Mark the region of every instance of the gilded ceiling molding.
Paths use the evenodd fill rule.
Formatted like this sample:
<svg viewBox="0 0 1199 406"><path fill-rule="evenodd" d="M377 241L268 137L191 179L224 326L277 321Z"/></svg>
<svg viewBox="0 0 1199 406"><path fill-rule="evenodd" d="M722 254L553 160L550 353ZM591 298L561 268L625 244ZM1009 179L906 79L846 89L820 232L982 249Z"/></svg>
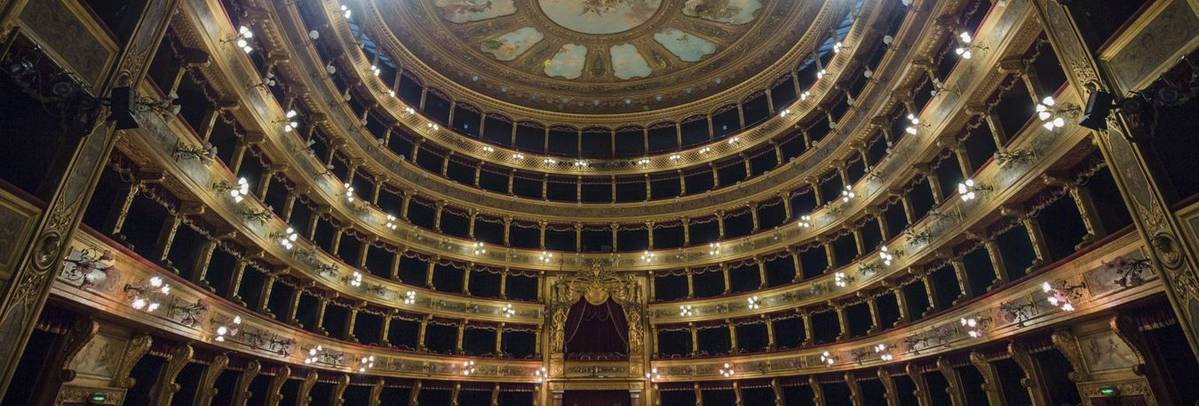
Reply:
<svg viewBox="0 0 1199 406"><path fill-rule="evenodd" d="M458 81L448 77L443 69L433 67L412 52L408 45L426 44L437 40L424 31L403 32L409 40L400 40L393 28L404 29L405 23L412 24L408 15L388 21L398 9L380 10L377 5L371 5L367 18L369 29L383 35L376 40L398 64L424 81L425 85L458 96L463 100L485 111L502 112L507 116L519 120L527 119L548 124L563 124L580 127L601 126L615 128L632 124L646 125L665 120L679 120L697 114L714 110L720 106L738 102L746 95L763 88L792 69L799 59L805 56L804 51L813 48L842 16L841 11L847 8L844 2L825 1L820 5L816 14L816 2L792 2L807 8L803 16L789 12L783 21L774 22L782 26L804 26L808 27L786 52L774 61L753 61L771 64L741 81L731 78L729 88L714 96L707 96L700 100L681 105L638 112L635 106L607 106L612 111L624 111L620 113L603 112L591 113L566 112L559 108L550 108L553 103L537 108L528 107L526 103L541 103L533 99L522 98L520 105L495 94L486 94L463 85ZM682 93L686 85L673 82L666 84L653 84L656 76L646 80L636 81L636 86L628 88L638 99L652 97L660 88ZM552 88L564 89L571 81L544 77L540 84ZM728 69L706 68L701 75L716 77L728 76ZM440 50L428 50L435 59L451 59L455 57ZM774 35L778 32L768 32L761 27L753 27L751 34L757 36ZM348 33L344 19L331 19L341 33ZM413 8L404 8L407 13L426 13L421 4ZM678 9L681 4L676 0L664 0L667 8ZM607 41L609 37L576 38L569 41L595 42L591 38ZM428 24L440 24L440 17L423 14L412 18L429 18L439 20ZM516 79L520 73L502 73L506 80ZM765 50L742 50L736 52L757 54ZM604 87L620 86L620 81L609 81ZM731 56L719 51L715 56L722 60ZM512 93L525 90L525 85L519 85ZM661 79L676 78L684 70ZM695 92L690 98L698 97L704 92ZM476 61L481 64L495 65L488 61ZM811 21L810 25L803 23L804 16ZM571 37L570 31L556 31ZM481 80L487 80L486 74L479 74ZM558 27L553 22L543 27ZM726 86L717 82L708 86ZM621 98L630 99L627 91ZM738 61L739 65L751 61ZM699 82L687 82L694 86ZM331 12L326 7L326 16ZM616 42L623 41L617 36ZM777 7L768 3L767 7Z"/></svg>
<svg viewBox="0 0 1199 406"><path fill-rule="evenodd" d="M396 97L385 96L392 90L385 87L382 81L372 79L371 62L367 60L355 41L345 39L351 37L344 22L335 25L344 29L335 31L347 61L354 67L359 83L372 97L377 109L387 110L392 121L403 124L413 133L455 152L481 160L502 160L505 166L534 171L578 175L607 175L640 174L682 169L704 164L756 148L797 124L806 120L834 87L838 86L850 66L857 64L854 53L866 47L860 47L864 42L877 40L866 27L878 20L885 9L868 0L861 12L870 16L857 21L844 41L848 45L825 66L831 73L809 90L815 95L807 100L798 100L791 106L775 107L777 111L787 110L791 113L784 116L775 114L762 123L729 137L736 138L738 142L729 142L725 139L673 152L654 154L633 158L587 158L585 166L575 164L575 159L517 151L490 143L475 140L446 128L431 129L428 125L431 121L417 114L405 112L407 106ZM921 9L906 24L914 24L927 14ZM685 117L709 113L727 105L713 106L707 113L686 113ZM585 128L593 124L558 123L576 128ZM282 22L293 32L297 21ZM288 10L292 20L298 19L294 7ZM630 125L612 123L609 128L614 129ZM510 116L501 110L489 113ZM376 37L389 35L373 30ZM885 51L890 59L894 48ZM878 86L878 81L872 81L867 86ZM320 59L309 51L308 56ZM376 23L369 23L369 27L377 27ZM880 73L879 77L893 77ZM595 115L582 115L589 119ZM523 159L513 159L519 154ZM657 119L658 123L669 120ZM547 126L558 125L546 122Z"/></svg>

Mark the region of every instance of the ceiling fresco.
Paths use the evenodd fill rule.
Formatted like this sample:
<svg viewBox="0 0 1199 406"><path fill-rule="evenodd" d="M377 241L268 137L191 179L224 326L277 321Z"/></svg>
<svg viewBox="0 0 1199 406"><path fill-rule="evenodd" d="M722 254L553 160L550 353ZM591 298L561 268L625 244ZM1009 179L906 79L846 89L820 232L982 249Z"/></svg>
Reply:
<svg viewBox="0 0 1199 406"><path fill-rule="evenodd" d="M397 42L432 69L467 88L504 101L531 108L572 113L615 113L652 110L680 105L726 91L791 54L821 11L823 1L755 0L408 0L373 3Z"/></svg>

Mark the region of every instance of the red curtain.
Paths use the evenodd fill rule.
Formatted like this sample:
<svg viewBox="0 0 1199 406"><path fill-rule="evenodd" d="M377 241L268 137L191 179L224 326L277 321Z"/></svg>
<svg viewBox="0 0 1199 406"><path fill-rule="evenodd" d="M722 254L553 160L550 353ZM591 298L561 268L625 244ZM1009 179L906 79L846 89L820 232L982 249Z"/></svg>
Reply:
<svg viewBox="0 0 1199 406"><path fill-rule="evenodd" d="M621 306L610 298L602 305L592 305L582 298L572 306L567 316L565 335L565 355L567 359L580 360L602 360L627 358L628 350L628 327Z"/></svg>
<svg viewBox="0 0 1199 406"><path fill-rule="evenodd" d="M628 391L622 390L568 391L564 392L562 406L631 406L631 399Z"/></svg>

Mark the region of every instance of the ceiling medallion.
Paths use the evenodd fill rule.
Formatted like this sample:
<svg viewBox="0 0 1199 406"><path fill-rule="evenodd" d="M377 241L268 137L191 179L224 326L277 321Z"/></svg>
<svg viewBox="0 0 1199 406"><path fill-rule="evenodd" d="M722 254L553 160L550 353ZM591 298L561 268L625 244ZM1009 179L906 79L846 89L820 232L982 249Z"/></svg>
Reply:
<svg viewBox="0 0 1199 406"><path fill-rule="evenodd" d="M661 5L661 0L538 0L541 11L552 21L561 26L571 30L586 34L613 34L629 30L646 22L657 12Z"/></svg>
<svg viewBox="0 0 1199 406"><path fill-rule="evenodd" d="M375 3L398 42L438 73L474 91L521 106L550 111L576 113L619 113L669 108L718 94L756 76L784 58L813 24L822 7L823 1L763 0L418 0Z"/></svg>

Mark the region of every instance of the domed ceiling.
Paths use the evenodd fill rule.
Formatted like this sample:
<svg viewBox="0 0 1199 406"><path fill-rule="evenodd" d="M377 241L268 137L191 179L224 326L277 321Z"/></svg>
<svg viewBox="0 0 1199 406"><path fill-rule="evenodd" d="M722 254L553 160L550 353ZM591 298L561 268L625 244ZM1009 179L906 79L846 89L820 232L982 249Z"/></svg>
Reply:
<svg viewBox="0 0 1199 406"><path fill-rule="evenodd" d="M374 2L395 38L413 55L441 75L473 91L523 107L557 112L602 114L645 111L676 106L725 92L784 59L789 59L821 10L822 2L793 0L411 0L407 1Z"/></svg>

